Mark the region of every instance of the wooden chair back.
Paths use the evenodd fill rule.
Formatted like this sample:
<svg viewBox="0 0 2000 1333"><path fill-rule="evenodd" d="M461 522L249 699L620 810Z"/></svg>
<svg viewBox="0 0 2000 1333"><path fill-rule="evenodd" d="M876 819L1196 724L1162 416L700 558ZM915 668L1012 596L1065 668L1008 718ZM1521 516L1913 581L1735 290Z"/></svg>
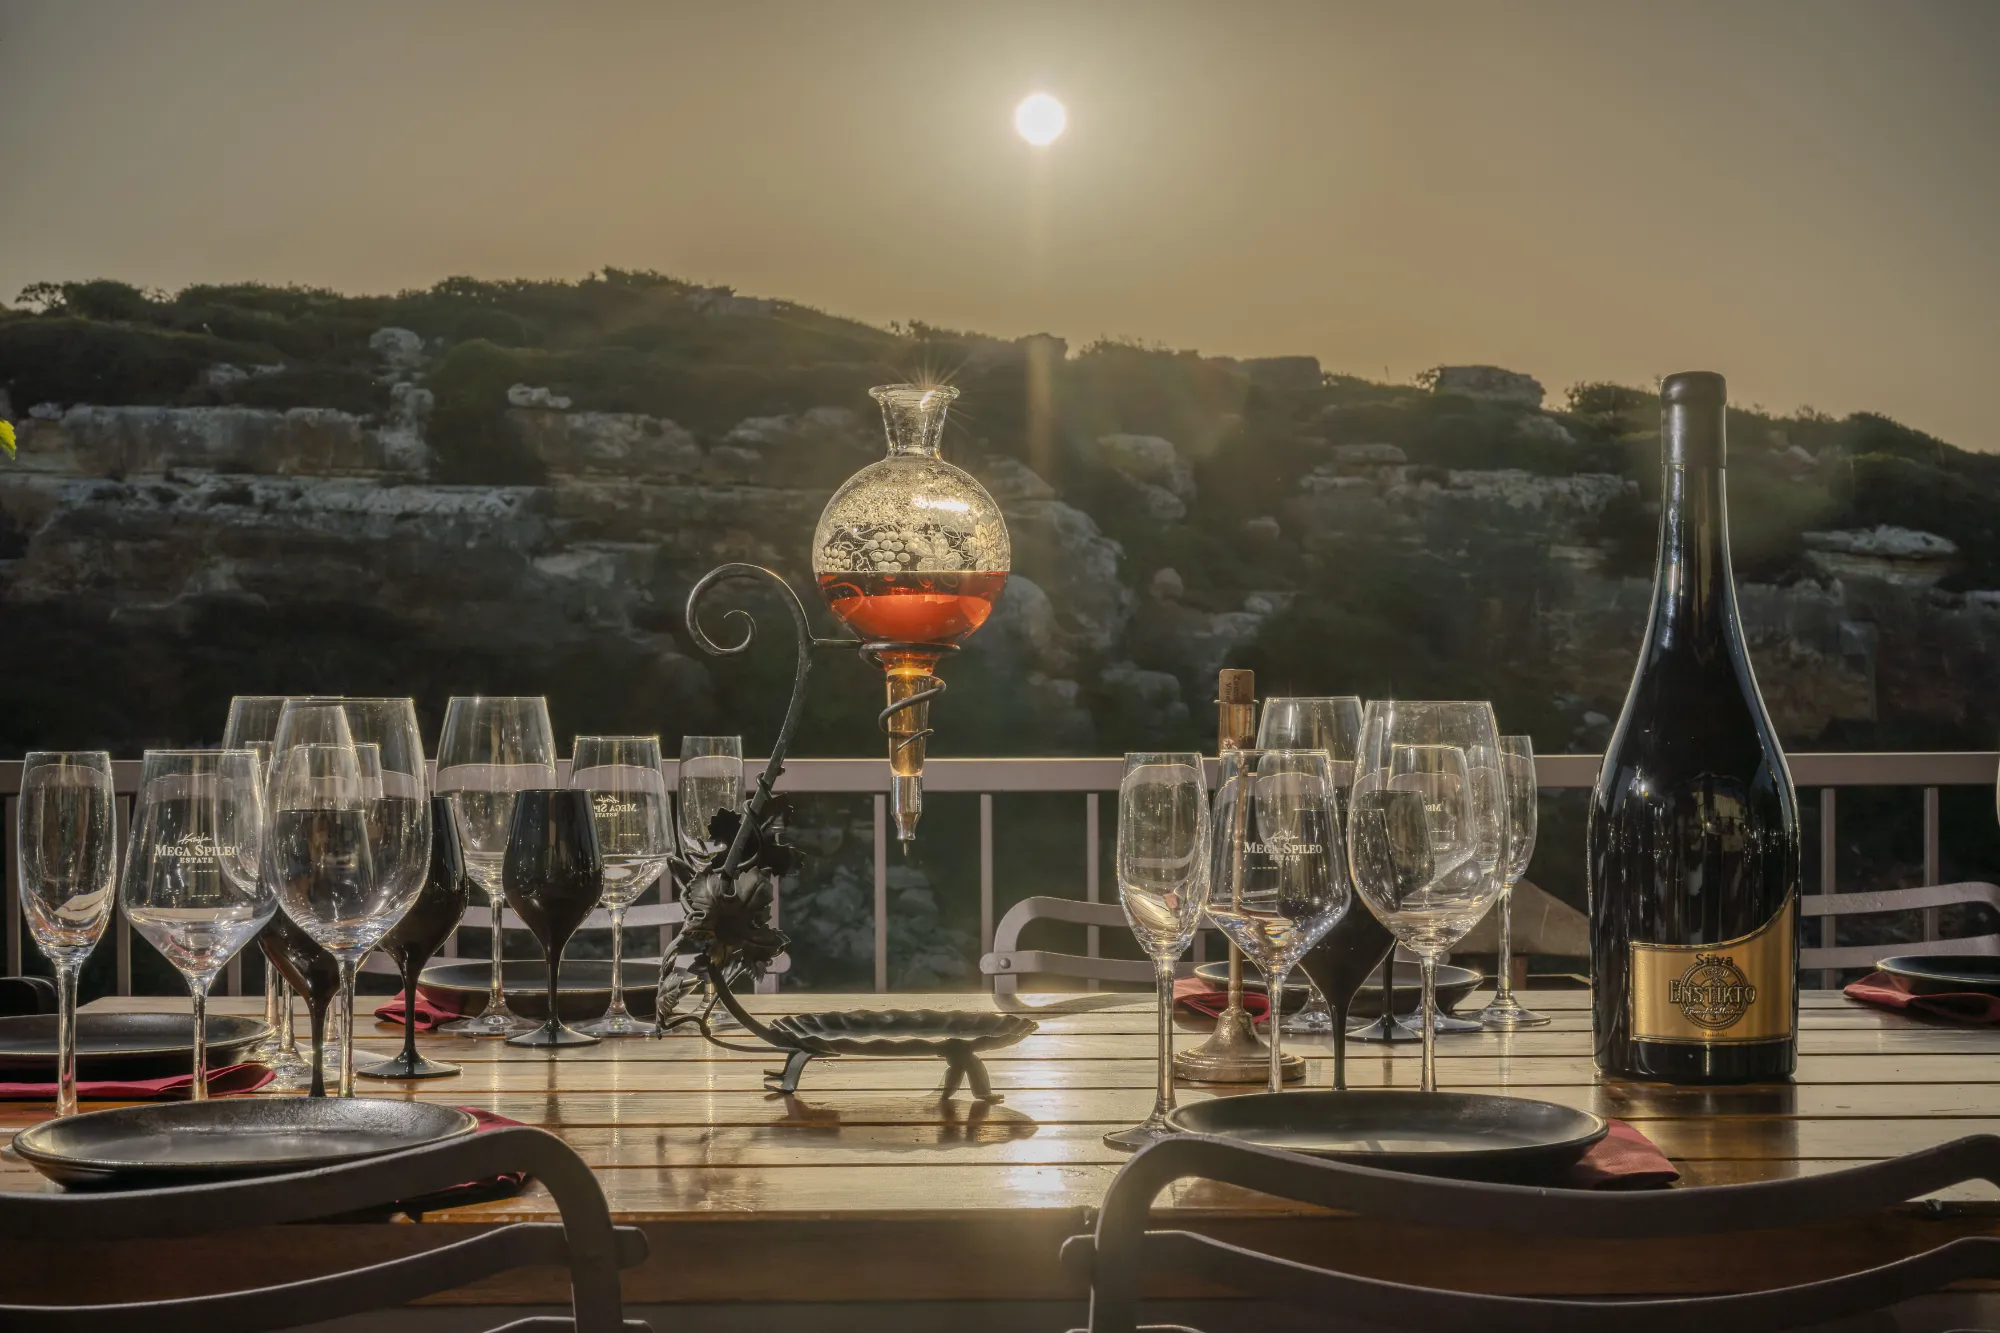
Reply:
<svg viewBox="0 0 2000 1333"><path fill-rule="evenodd" d="M1901 1158L1820 1175L1746 1184L1632 1193L1578 1191L1445 1180L1334 1162L1190 1134L1149 1146L1128 1162L1110 1186L1094 1235L1074 1237L1063 1247L1063 1263L1091 1284L1089 1333L1135 1333L1146 1275L1169 1273L1307 1311L1338 1312L1324 1327L1356 1326L1441 1333L1493 1333L1497 1330L1642 1333L1772 1333L1880 1310L1959 1281L2000 1277L2000 1237L1963 1238L1885 1266L1798 1286L1732 1295L1626 1300L1571 1300L1492 1295L1364 1277L1262 1253L1184 1230L1148 1230L1151 1204L1163 1190L1187 1178L1218 1181L1288 1200L1400 1223L1532 1235L1644 1238L1706 1236L1759 1229L1804 1227L1875 1212L1970 1180L2000 1184L2000 1137L1980 1134Z"/></svg>

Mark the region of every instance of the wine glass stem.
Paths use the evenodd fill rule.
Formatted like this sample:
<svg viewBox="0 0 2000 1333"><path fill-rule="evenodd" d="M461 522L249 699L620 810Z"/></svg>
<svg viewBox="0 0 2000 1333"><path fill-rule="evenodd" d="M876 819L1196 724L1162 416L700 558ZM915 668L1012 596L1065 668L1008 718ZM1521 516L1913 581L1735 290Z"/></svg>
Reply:
<svg viewBox="0 0 2000 1333"><path fill-rule="evenodd" d="M418 1061L416 1038L419 1024L418 1009L418 993L420 969L424 960L413 947L405 953L404 984L404 1043L403 1058L406 1068L414 1069Z"/></svg>
<svg viewBox="0 0 2000 1333"><path fill-rule="evenodd" d="M195 1102L208 1100L206 1058L206 1002L209 981L205 978L190 978L190 985L192 996L193 1026L193 1078L190 1096Z"/></svg>
<svg viewBox="0 0 2000 1333"><path fill-rule="evenodd" d="M339 1078L337 1095L342 1098L354 1097L354 1065L353 1032L356 975L358 970L358 960L343 959L339 962L341 977L340 1002L340 1036L341 1042Z"/></svg>
<svg viewBox="0 0 2000 1333"><path fill-rule="evenodd" d="M1156 959L1158 1026L1158 1060L1156 1102L1150 1119L1161 1120L1175 1108L1172 1050L1174 970L1173 958Z"/></svg>
<svg viewBox="0 0 2000 1333"><path fill-rule="evenodd" d="M503 929L502 925L503 895L497 891L491 891L489 895L491 922L491 956L490 990L487 1012L496 1015L506 1012L503 984Z"/></svg>
<svg viewBox="0 0 2000 1333"><path fill-rule="evenodd" d="M1513 1008L1516 1002L1511 987L1511 907L1512 881L1503 881L1498 909L1499 913L1498 971L1496 997L1493 1004L1499 1008Z"/></svg>
<svg viewBox="0 0 2000 1333"><path fill-rule="evenodd" d="M279 1001L278 1006L277 1030L280 1040L280 1050L283 1055L294 1059L298 1057L294 1015L294 991L279 972L277 985ZM278 972L273 965L272 972Z"/></svg>
<svg viewBox="0 0 2000 1333"><path fill-rule="evenodd" d="M57 1115L63 1118L77 1113L76 1079L76 1020L78 968L74 962L60 961L55 964L55 977L58 994L59 1073Z"/></svg>
<svg viewBox="0 0 2000 1333"><path fill-rule="evenodd" d="M1420 1091L1436 1092L1435 1047L1436 1026L1435 989L1437 959L1435 953L1426 952L1420 955L1420 966L1422 981L1422 1001L1420 1018L1422 1030L1422 1057Z"/></svg>
<svg viewBox="0 0 2000 1333"><path fill-rule="evenodd" d="M610 909L612 921L611 996L606 1018L624 1017L626 1013L623 997L622 974L622 933L626 907L614 907Z"/></svg>
<svg viewBox="0 0 2000 1333"><path fill-rule="evenodd" d="M1282 1020L1282 999L1289 970L1275 968L1267 974L1267 1006L1270 1054L1268 1091L1275 1093L1283 1091Z"/></svg>
<svg viewBox="0 0 2000 1333"><path fill-rule="evenodd" d="M264 1018L275 1039L280 1025L279 1007L282 999L282 981L277 969L266 958L264 966L264 994L265 1004Z"/></svg>

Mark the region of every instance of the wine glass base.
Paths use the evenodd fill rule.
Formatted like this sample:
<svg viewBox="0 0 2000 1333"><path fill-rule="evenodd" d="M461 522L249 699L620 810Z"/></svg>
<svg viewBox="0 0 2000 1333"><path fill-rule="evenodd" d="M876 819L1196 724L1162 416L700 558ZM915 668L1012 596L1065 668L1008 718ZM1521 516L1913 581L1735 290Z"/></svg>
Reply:
<svg viewBox="0 0 2000 1333"><path fill-rule="evenodd" d="M273 1066L273 1079L263 1086L265 1091L296 1092L308 1090L311 1083L311 1066L302 1060Z"/></svg>
<svg viewBox="0 0 2000 1333"><path fill-rule="evenodd" d="M1479 1032L1485 1030L1482 1022L1463 1019L1447 1013L1440 1009L1435 1015L1435 1031L1439 1034L1457 1034ZM1413 1014L1407 1017L1413 1021L1417 1020L1417 1015Z"/></svg>
<svg viewBox="0 0 2000 1333"><path fill-rule="evenodd" d="M1480 1011L1477 1016L1481 1029L1489 1031L1510 1031L1547 1025L1552 1021L1549 1016L1527 1009L1516 1001L1505 1005L1496 1000Z"/></svg>
<svg viewBox="0 0 2000 1333"><path fill-rule="evenodd" d="M387 1060L354 1071L357 1077L376 1079L431 1079L461 1074L460 1066L430 1060L420 1055L409 1061L399 1054Z"/></svg>
<svg viewBox="0 0 2000 1333"><path fill-rule="evenodd" d="M1287 1016L1281 1028L1281 1034L1288 1036L1314 1036L1330 1034L1334 1030L1333 1019L1329 1011L1317 1008L1309 1008Z"/></svg>
<svg viewBox="0 0 2000 1333"><path fill-rule="evenodd" d="M537 1030L536 1023L505 1010L495 1013L490 1010L481 1014L455 1020L440 1026L434 1030L437 1035L476 1038L507 1038Z"/></svg>
<svg viewBox="0 0 2000 1333"><path fill-rule="evenodd" d="M574 1031L586 1035L601 1038L633 1037L659 1035L660 1029L656 1023L639 1019L628 1014L608 1015L575 1026Z"/></svg>
<svg viewBox="0 0 2000 1333"><path fill-rule="evenodd" d="M562 1047L591 1045L598 1044L600 1038L575 1031L554 1018L531 1031L507 1038L507 1044L526 1047Z"/></svg>
<svg viewBox="0 0 2000 1333"><path fill-rule="evenodd" d="M1154 1143L1176 1136L1177 1132L1162 1119L1152 1119L1130 1128L1106 1133L1102 1141L1108 1147L1122 1151L1135 1152Z"/></svg>
<svg viewBox="0 0 2000 1333"><path fill-rule="evenodd" d="M1421 1032L1416 1028L1406 1024L1399 1018L1385 1015L1361 1027L1350 1030L1346 1035L1349 1039L1366 1042L1399 1043L1421 1042L1422 1038Z"/></svg>

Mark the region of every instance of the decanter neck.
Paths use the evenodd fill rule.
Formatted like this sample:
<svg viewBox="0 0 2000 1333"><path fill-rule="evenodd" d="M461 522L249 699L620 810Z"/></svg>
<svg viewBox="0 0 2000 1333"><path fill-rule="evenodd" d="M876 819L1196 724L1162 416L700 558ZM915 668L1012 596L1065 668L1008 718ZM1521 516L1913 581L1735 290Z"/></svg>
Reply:
<svg viewBox="0 0 2000 1333"><path fill-rule="evenodd" d="M942 431L949 405L958 395L958 391L948 386L926 386L905 384L879 387L869 391L882 407L889 454L893 456L913 456L935 458L940 456Z"/></svg>

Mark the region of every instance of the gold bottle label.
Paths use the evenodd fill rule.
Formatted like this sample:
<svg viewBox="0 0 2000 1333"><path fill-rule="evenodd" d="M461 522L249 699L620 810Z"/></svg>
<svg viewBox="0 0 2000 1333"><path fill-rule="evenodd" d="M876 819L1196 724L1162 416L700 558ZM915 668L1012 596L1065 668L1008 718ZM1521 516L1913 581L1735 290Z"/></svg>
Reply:
<svg viewBox="0 0 2000 1333"><path fill-rule="evenodd" d="M1715 1045L1768 1041L1793 1035L1796 950L1796 898L1794 894L1771 920L1752 934L1719 943L1688 946L1631 943L1631 1033L1634 1040L1669 1043Z"/></svg>

